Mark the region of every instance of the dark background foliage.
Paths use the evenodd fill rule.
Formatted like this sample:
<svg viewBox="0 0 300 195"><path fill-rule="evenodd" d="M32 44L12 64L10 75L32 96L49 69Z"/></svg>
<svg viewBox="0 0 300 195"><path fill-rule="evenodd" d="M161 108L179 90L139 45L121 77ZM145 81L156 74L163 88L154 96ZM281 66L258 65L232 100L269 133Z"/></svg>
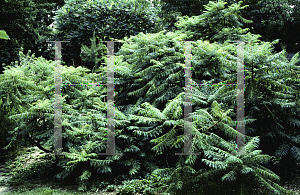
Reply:
<svg viewBox="0 0 300 195"><path fill-rule="evenodd" d="M176 146L164 152L169 155L179 150L181 137L172 133L182 130L179 120L173 120L180 111L179 101L175 100L183 90L184 83L182 79L184 62L183 43L176 40L186 32L191 39L200 39L193 47L193 80L197 82L217 82L236 83L236 74L229 62L235 60L236 50L233 43L224 42L231 38L238 39L242 38L254 40L253 49L245 48L246 90L245 89L246 130L247 136L260 136L260 148L266 155L256 157L261 161L271 155L277 160L266 165L276 171L274 163L280 164L281 169L287 166L292 171L298 168L300 159L299 132L299 71L295 65L295 57L291 62L279 56L285 52L275 53L285 48L289 52L298 52L299 35L295 34L299 19L299 1L290 0L260 1L245 0L241 5L250 5L239 11L239 6L228 7L236 0L227 3L220 13L215 9L203 12L208 1L154 1L153 5L141 0L125 2L121 1L49 1L7 0L2 2L1 15L4 19L0 26L10 36L11 40L0 40L2 52L0 59L7 65L18 59L19 51L22 47L25 53L30 50L38 56L42 56L47 59L53 59L54 53L47 45L46 40L68 40L72 42L62 44L62 57L68 68L63 78L70 83L94 81L99 75L82 73L93 69L93 60L83 59L81 55L81 45L91 46L91 39L94 31L97 41L120 40L124 41L131 36L130 43L115 43L116 63L115 76L123 79L116 79L116 107L126 114L117 113L117 142L123 144L117 148L127 154L121 160L110 158L114 175L120 169L127 173L131 167L134 173L149 167L153 168L155 163L160 166L164 164L164 156L154 155L149 137L161 139L161 143L156 145L156 149L162 147L164 140L167 147ZM51 114L47 113L52 108L49 100L53 101L53 70L43 60L37 61L37 66L31 67L36 61L22 58L27 66L7 69L6 73L2 75L0 95L1 99L1 148L7 145L13 138L17 144L10 151L15 152L19 147L34 144L29 133L45 146L53 145L50 140L53 127ZM99 137L99 131L103 121L92 120L91 125L79 126L78 121L89 123L90 116L77 116L76 110L103 119L104 114L103 107L95 107L94 103L105 101L105 94L103 90L86 90L82 87L64 87L67 92L64 115L73 126L69 126L68 121L64 123L64 150L76 147L76 157L72 157L79 166L71 176L85 178L80 182L84 186L88 178L89 160L95 160L90 153L102 151L104 146L95 140L87 140L90 131ZM226 114L215 110L219 107L235 109L235 99L222 88L220 92L201 89L205 95L200 98L193 109L201 109L206 107L198 103L208 101L208 110L225 118ZM69 176L70 171L56 169L62 172L57 175L62 179ZM164 116L157 110L153 111L152 105L162 110L170 103ZM218 173L220 177L228 172L227 178L234 180L229 169ZM98 52L102 65L106 61L101 58L106 54L102 47ZM218 130L224 130L223 126L217 126L210 132L210 136ZM170 166L174 168L177 157L172 156ZM254 21L252 23L242 22L238 16ZM73 69L71 65L88 67L88 69ZM69 159L63 159L58 166L65 166ZM212 160L210 168L214 169L219 166ZM39 125L35 119L49 119ZM55 20L55 32L49 26ZM84 48L87 54L97 50ZM11 116L19 123L13 123L7 116ZM201 45L206 49L197 50L195 46ZM281 42L265 43L280 38ZM220 158L214 153L210 153L213 159ZM235 114L230 113L231 120L236 120ZM251 33L245 34L244 28L249 28ZM96 165L107 172L110 167L102 167ZM29 110L34 115L23 114ZM140 161L132 162L133 156ZM209 4L213 7L223 3ZM87 149L85 153L78 154L83 149ZM100 76L105 77L105 68ZM164 131L158 132L162 124ZM201 161L201 168L207 166ZM181 157L181 167L185 159ZM191 18L177 16L196 16ZM181 178L174 176L176 182ZM220 178L214 185L221 183ZM201 20L194 19L201 15ZM275 51L270 47L275 44ZM232 11L234 14L224 15ZM225 32L226 27L232 28ZM202 39L211 41L205 43ZM155 120L154 125L148 125ZM152 162L151 167L146 162ZM137 163L142 163L141 169ZM184 180L191 185L190 180ZM144 142L149 145L143 147ZM295 7L289 8L292 3ZM100 93L101 99L97 99ZM10 137L9 133L16 137Z"/></svg>
<svg viewBox="0 0 300 195"><path fill-rule="evenodd" d="M54 57L53 47L49 47L45 41L65 39L69 40L72 38L74 53L67 51L62 54L68 56L72 56L68 60L67 57L63 56L65 63L73 65L73 58L75 65L81 65L79 55L80 46L79 42L86 45L90 45L90 41L88 37L91 37L96 24L96 32L99 28L98 37L97 41L113 38L118 39L122 39L124 35L130 36L142 32L146 32L145 26L149 25L148 32L153 31L152 25L154 20L157 29L165 28L172 31L176 29L175 24L178 16L195 16L203 13L204 7L209 1L185 0L180 1L166 0L154 0L154 9L149 9L149 3L141 0L137 1L139 5L145 5L138 9L140 14L134 14L128 18L128 12L124 11L123 6L128 8L136 6L135 4L117 3L111 9L117 10L118 14L113 13L107 22L113 25L117 20L120 30L113 31L112 27L108 28L100 22L93 21L94 17L99 17L97 14L76 16L74 11L64 13L61 17L68 18L72 20L81 18L82 21L87 20L82 24L86 27L79 30L77 22L70 24L65 24L61 23L62 29L67 32L55 36L52 28L47 27L54 22L54 18L55 12L65 4L65 0L36 0L32 1L26 0L2 0L0 10L1 23L0 28L6 31L11 38L10 42L6 40L1 40L2 53L0 55L0 64L1 72L3 71L2 66L10 65L11 62L18 61L18 52L23 48L25 53L30 50L38 56L43 56L48 60ZM300 44L300 39L296 29L299 24L300 19L299 14L299 1L295 0L280 0L270 1L246 0L241 4L250 6L242 11L241 16L245 18L253 21L253 23L245 24L243 28L249 28L251 33L260 34L263 41L271 41L275 39L281 39L279 43L275 46L276 51L280 51L283 46L290 53L295 53L299 50ZM119 18L123 14L127 15L126 22ZM239 1L227 0L228 4L226 6ZM121 36L112 34L115 32L124 32ZM71 43L62 43L66 47L71 47ZM116 43L116 52L121 44ZM100 16L103 20L107 20L107 15L104 17ZM141 25L135 21L144 21ZM156 15L159 16L158 21L155 20ZM129 27L124 27L124 25L128 23ZM295 5L292 9L289 5ZM69 37L74 34L75 38ZM107 14L111 12L104 11ZM78 10L82 11L83 7ZM148 18L151 14L153 17ZM148 15L147 19L144 15ZM119 22L123 21L123 25ZM130 26L131 22L133 26Z"/></svg>
<svg viewBox="0 0 300 195"><path fill-rule="evenodd" d="M300 1L296 0L244 0L241 6L248 5L250 6L241 11L241 16L254 22L249 24L243 23L245 28L249 28L251 33L255 34L259 34L262 36L262 40L267 41L271 41L275 39L282 39L275 47L276 51L280 51L282 47L286 47L286 50L290 53L295 53L300 50L300 36L296 34L299 23L299 13ZM194 0L160 0L162 7L162 15L167 23L165 27L169 30L173 30L177 28L174 25L177 20L175 16L192 16L201 15L205 9L204 6L210 1L206 0L202 1ZM226 0L227 4L226 6L239 2L238 0ZM292 9L289 5L295 5Z"/></svg>
<svg viewBox="0 0 300 195"><path fill-rule="evenodd" d="M137 9L133 3L120 1L113 1L115 4L108 2L92 4L84 1L68 1L62 9L58 11L55 20L55 26L58 31L56 38L58 40L68 40L72 42L68 43L63 43L62 52L62 59L66 64L75 66L84 65L92 70L87 64L83 63L80 57L81 47L82 43L88 46L92 45L89 38L93 36L93 31L96 32L97 41L108 41L120 39L124 38L125 36L130 37L130 35L136 35L141 32L146 33L155 31L155 26L157 18L154 11L150 9ZM115 43L115 54L119 49L121 44ZM106 46L106 42L102 43ZM100 55L106 55L106 53Z"/></svg>
<svg viewBox="0 0 300 195"><path fill-rule="evenodd" d="M47 59L53 59L54 54L53 50L50 49L45 41L50 40L53 36L53 30L48 26L54 21L50 18L54 16L54 11L60 7L64 4L64 0L33 0L35 1L27 0L1 0L0 3L0 28L6 31L10 38L10 40L1 40L0 44L2 51L0 55L0 72L4 71L3 70L3 63L5 63L4 67L5 66L9 65L13 62L18 61L19 57L19 52L22 46L25 54L30 50L34 52L38 56L43 56Z"/></svg>

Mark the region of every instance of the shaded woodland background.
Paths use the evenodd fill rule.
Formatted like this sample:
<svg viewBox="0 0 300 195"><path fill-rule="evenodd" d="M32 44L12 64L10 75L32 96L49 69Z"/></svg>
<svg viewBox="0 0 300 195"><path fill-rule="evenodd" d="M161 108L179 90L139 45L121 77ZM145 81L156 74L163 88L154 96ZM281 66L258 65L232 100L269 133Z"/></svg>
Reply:
<svg viewBox="0 0 300 195"><path fill-rule="evenodd" d="M119 1L93 0L89 1L73 0L64 1L44 0L0 0L0 30L5 30L11 40L0 40L1 47L0 60L1 67L0 84L0 98L1 158L3 162L14 157L23 147L36 146L45 153L45 163L38 163L25 169L16 169L11 183L23 183L25 178L48 177L59 181L68 180L76 184L81 191L99 188L113 188L113 178L122 177L132 180L121 187L120 194L138 192L151 195L156 190L173 194L209 194L239 194L246 193L291 194L278 184L281 177L299 169L300 157L299 56L300 37L296 30L299 25L299 1L291 0L200 1L188 0L176 1L172 0L148 1L141 0ZM69 39L70 43L62 43L63 83L75 83L106 82L106 46L98 41L121 40L115 46L116 149L125 156L97 156L97 153L104 152L106 145L106 87L63 86L63 149L70 154L60 158L53 154L53 119L54 87L53 83L54 65L54 47L44 41ZM183 151L184 67L184 44L183 40L194 40L192 47L192 84L207 83L236 83L236 45L228 40L252 40L251 44L245 44L245 98L246 150L253 155L229 155L235 152L235 141L238 134L235 129L236 113L236 91L234 86L193 86L193 152L200 152L201 156L174 156Z"/></svg>

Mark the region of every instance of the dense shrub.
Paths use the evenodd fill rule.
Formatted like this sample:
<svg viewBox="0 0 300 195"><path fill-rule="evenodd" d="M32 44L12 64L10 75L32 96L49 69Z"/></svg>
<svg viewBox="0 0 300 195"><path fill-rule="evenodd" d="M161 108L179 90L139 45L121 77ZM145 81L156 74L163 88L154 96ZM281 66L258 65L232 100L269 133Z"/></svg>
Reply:
<svg viewBox="0 0 300 195"><path fill-rule="evenodd" d="M150 172L159 166L155 164L161 164L160 160L154 158L154 152L151 152L151 146L145 145L145 138L136 138L129 125L131 123L129 118L122 113L116 108L116 141L117 143L116 152L121 152L125 155L119 156L97 156L97 154L105 152L106 140L106 106L104 98L106 93L106 89L103 85L94 88L89 86L72 86L62 85L63 109L63 120L62 124L63 134L63 152L70 153L60 158L56 168L62 171L55 176L58 179L72 178L80 184L81 189L86 189L87 181L96 177L103 179L102 174L105 175L115 176L123 174L128 174L133 176L138 173L143 175L145 171ZM53 83L54 67L54 62L32 56L21 56L21 65L13 67L6 68L5 72L1 77L1 83L8 83L1 90L1 97L5 103L5 109L10 105L20 109L20 114L12 113L8 113L7 117L15 123L9 130L12 134L11 143L5 148L10 148L15 145L37 144L38 147L48 153L53 152L54 116L53 110L54 96L53 91L55 87L49 83ZM76 68L62 66L62 73L63 83L78 83L99 82L99 75L95 74L87 74L88 69L80 67ZM13 94L10 98L9 92Z"/></svg>
<svg viewBox="0 0 300 195"><path fill-rule="evenodd" d="M9 41L0 40L0 45L1 49L0 58L0 74L4 70L2 66L6 66L10 65L19 59L19 52L23 47L26 54L30 49L37 57L42 56L47 59L53 59L53 55L54 51L52 49L48 48L48 44L45 42L54 37L53 29L49 25L53 22L52 18L55 10L59 7L63 5L64 1L62 0L47 1L31 0L1 0L0 3L0 30L5 30L10 37Z"/></svg>
<svg viewBox="0 0 300 195"><path fill-rule="evenodd" d="M162 31L158 33L143 33L124 39L124 43L115 57L115 75L116 93L115 126L116 152L124 155L101 156L96 154L105 152L107 128L106 119L107 106L105 100L106 86L71 86L72 83L81 83L102 82L107 72L105 68L99 73L89 73L87 68L62 66L62 82L69 84L62 87L62 108L63 152L67 153L60 158L55 165L59 173L55 175L55 179L76 181L81 191L97 185L96 180L104 180L126 174L129 178L143 180L134 182L124 182L119 191L130 193L145 190L152 186L157 190L173 194L208 194L212 192L216 194L226 193L231 194L244 192L251 194L259 186L264 193L273 194L287 192L277 184L280 178L270 170L265 167L272 159L269 155L263 154L259 147L260 140L259 135L272 134L272 128L258 129L259 134L251 136L247 134L245 138L245 154L237 154L235 142L237 137L244 136L235 130L236 91L234 87L223 85L223 83L236 83L235 61L237 53L235 44L221 38L221 43L202 40L195 40L191 45L192 50L193 84L192 115L192 152L200 155L174 156L184 150L184 109L185 103L184 94L184 40L190 39L193 34L187 35L182 32L170 32ZM12 140L8 147L16 143L28 142L39 145L42 150L53 152L53 118L54 88L53 84L54 62L29 56L21 58L21 66L9 67L1 77L1 99L8 105L20 108L20 114L10 113L7 117L15 122ZM284 52L272 54L272 43L258 41L259 36L249 33L243 36L253 42L245 47L245 80L247 87L245 91L246 111L245 122L247 133L253 131L250 125L257 121L262 124L261 116L265 117L272 115L272 120L277 120L273 113L279 116L281 111L291 107L290 116L282 121L274 121L278 126L289 121L298 124L297 115L300 103L296 100L299 69L295 66L297 54L288 64L284 56ZM281 130L277 128L277 135L284 137L284 141L298 143L298 136L287 135L286 129ZM285 156L287 151L283 142L278 141L275 146L279 146L278 155ZM296 161L299 153L296 144L289 149ZM222 7L223 1L208 5L208 10L215 11L209 6ZM206 38L210 39L209 35L216 37L222 33L208 34ZM150 181L141 179L151 173ZM290 79L283 80L293 73ZM278 111L269 111L277 107ZM218 25L217 29L225 29ZM213 82L218 85L209 86ZM264 109L262 113L255 111Z"/></svg>
<svg viewBox="0 0 300 195"><path fill-rule="evenodd" d="M65 40L72 41L69 43L62 43L62 58L64 62L69 65L84 65L91 69L90 65L83 63L80 58L81 46L83 44L89 46L91 45L89 38L92 37L94 30L96 33L97 41L105 41L121 39L125 37L125 36L136 35L140 32L144 32L144 33L156 31L156 19L157 21L156 10L152 7L147 8L139 7L133 0L127 1L122 1L120 0L116 1L94 0L90 1L68 0L63 7L56 12L55 21L55 28L58 32L56 39L61 40ZM116 44L115 48L115 52L119 51L120 45ZM105 53L99 56L106 55L106 50ZM106 41L102 44L106 45Z"/></svg>

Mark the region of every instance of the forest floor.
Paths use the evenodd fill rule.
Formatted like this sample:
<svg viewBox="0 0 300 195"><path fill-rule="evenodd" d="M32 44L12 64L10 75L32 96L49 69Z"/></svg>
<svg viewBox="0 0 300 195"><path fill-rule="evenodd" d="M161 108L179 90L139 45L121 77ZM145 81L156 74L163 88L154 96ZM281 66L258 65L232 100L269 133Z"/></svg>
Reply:
<svg viewBox="0 0 300 195"><path fill-rule="evenodd" d="M15 195L19 194L24 195L39 194L43 195L44 194L60 194L65 195L78 194L93 195L97 194L110 195L116 195L116 190L113 192L106 192L105 190L93 192L78 192L77 187L73 185L73 186L55 182L47 180L48 179L42 180L28 181L24 183L24 185L16 187L14 186L9 186L6 182L12 176L8 176L3 173L8 173L15 166L12 160L12 163L4 163L0 164L0 195L8 194L11 195ZM281 178L280 185L286 189L293 191L296 195L300 195L300 169L299 171L292 173L289 177ZM16 159L21 160L24 167L28 166L32 163L37 161L41 153L37 147L27 148L30 152L30 154L26 153L17 157Z"/></svg>
<svg viewBox="0 0 300 195"><path fill-rule="evenodd" d="M289 191L295 192L296 195L300 195L300 171L299 168L296 172L292 173L291 174L291 175L285 178L281 178L281 182L280 180L279 184L286 189L291 190Z"/></svg>
<svg viewBox="0 0 300 195"><path fill-rule="evenodd" d="M61 195L74 195L72 194L81 195L94 195L98 194L109 195L115 195L117 194L116 190L112 192L108 192L105 190L93 192L89 191L90 192L79 192L76 186L72 185L68 185L64 183L60 183L47 180L49 179L39 180L31 180L25 181L23 185L19 186L11 186L5 182L13 176L7 176L6 173L8 173L16 167L18 163L14 163L17 161L22 162L22 167L26 167L35 162L40 161L40 157L44 154L36 147L32 147L30 148L25 148L20 152L21 154L12 161L4 163L0 163L0 195L30 195L35 194L42 195L46 194ZM140 195L138 192L134 195ZM116 185L116 189L117 189L119 185Z"/></svg>
<svg viewBox="0 0 300 195"><path fill-rule="evenodd" d="M70 185L66 185L62 183L59 183L51 181L50 181L46 179L45 180L41 180L35 181L31 180L24 183L24 185L16 187L17 186L10 186L7 184L3 184L3 186L0 186L0 195L33 195L31 194L40 195L48 194L59 195L92 195L100 194L107 195L116 195L116 190L113 192L106 192L105 190L93 192L80 192L78 191L76 186ZM4 168L3 164L1 164L0 173L0 183L3 182L3 183L8 180L12 176L3 176L2 174L8 171L9 170ZM117 187L118 189L118 185L116 185ZM137 194L135 195L139 195L141 194Z"/></svg>

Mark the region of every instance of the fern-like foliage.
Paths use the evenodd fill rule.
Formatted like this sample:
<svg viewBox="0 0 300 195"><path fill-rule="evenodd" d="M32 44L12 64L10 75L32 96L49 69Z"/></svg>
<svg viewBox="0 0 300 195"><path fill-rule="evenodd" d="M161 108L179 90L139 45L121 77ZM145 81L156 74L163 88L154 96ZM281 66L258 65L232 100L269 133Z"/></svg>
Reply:
<svg viewBox="0 0 300 195"><path fill-rule="evenodd" d="M100 74L87 74L88 69L80 67L75 68L62 66L62 76L63 80L62 93L62 131L63 155L57 157L55 162L57 170L56 179L61 180L67 180L71 178L78 183L79 189L86 190L90 184L91 180L103 179L106 175L110 177L124 174L128 174L133 177L139 174L145 174L154 170L159 167L157 164L162 164L161 161L155 158L155 153L151 151L151 147L147 145L147 141L152 137L136 137L134 130L138 128L135 119L129 119L129 113L135 112L134 107L121 113L117 107L115 110L116 116L115 121L116 153L123 153L123 156L115 155L111 156L99 155L97 154L106 152L107 119L106 118L107 106L105 101L106 93L106 86L91 86L71 85L74 83L89 83L90 81L100 83ZM14 122L13 128L10 132L12 135L11 142L5 147L7 148L20 143L36 146L50 155L54 155L53 145L54 127L53 123L54 119L53 107L55 99L53 94L54 86L50 83L53 82L54 67L55 63L41 58L36 59L31 55L32 60L25 62L20 66L7 68L5 73L1 82L10 81L14 82L10 90L21 91L11 101L8 93L2 93L6 109L11 103L13 107L19 107L19 113L11 112L8 118ZM18 79L14 79L15 75Z"/></svg>
<svg viewBox="0 0 300 195"><path fill-rule="evenodd" d="M141 34L123 39L124 43L121 49L114 58L115 62L116 105L115 110L115 152L124 155L97 155L106 152L107 118L106 85L98 86L71 85L75 83L106 83L107 66L98 73L89 73L87 68L62 66L62 131L63 155L51 162L56 169L55 178L61 180L75 180L81 190L87 190L93 181L116 177L126 173L132 178L151 173L166 176L164 186L158 186L157 190L173 194L253 194L257 193L278 194L287 192L278 184L279 177L270 170L266 168L272 157L267 154L275 154L279 159L291 156L298 162L300 157L299 152L299 67L296 66L298 54L289 63L283 56L284 52L272 53L272 43L259 41L260 35L246 34L240 29L239 18L240 3L231 5L227 9L224 2L211 2L206 6L207 10L198 20L187 18L188 29L192 30L202 27L198 38L192 44L192 112L190 116L193 120L192 126L191 153L201 153L196 155L174 156L184 150L184 142L189 139L184 133L185 122L183 113L184 109L184 71L185 49L184 40L195 39L197 34L181 32L168 32L164 31L154 34ZM7 149L15 145L34 145L53 156L54 119L53 106L55 102L53 80L55 63L44 59L21 55L21 66L8 67L0 78L1 112L5 114L3 118L11 123L8 127L11 136ZM228 38L239 38L253 42L244 46L245 76L246 88L245 92L246 130L244 155L237 154L235 141L237 137L245 136L235 130L236 90L234 85L228 86L223 83L236 83L236 44L229 42ZM272 143L273 151L267 150L266 144ZM215 27L210 25L210 21L215 21Z"/></svg>
<svg viewBox="0 0 300 195"><path fill-rule="evenodd" d="M254 187L259 188L264 192L271 194L279 194L287 191L278 185L279 178L275 173L264 167L270 160L270 156L261 154L262 150L257 150L259 143L259 137L254 137L246 136L245 155L234 155L236 151L235 143L236 135L243 136L233 128L234 122L226 115L233 110L230 109L225 111L221 108L221 105L216 101L220 101L220 91L224 86L207 93L199 93L203 88L196 87L196 90L193 96L202 98L202 102L192 104L197 108L192 115L193 119L192 150L193 153L201 153L201 155L197 155L179 156L176 168L173 169L170 180L167 181L168 188L165 189L164 193L191 193L206 194L213 189L215 194L222 194L225 188L227 193L232 193L235 191L246 192L250 194L255 193ZM179 134L178 131L182 134L183 126L183 121L175 118L176 121L163 122L174 127L162 136L152 140L156 144L153 148L154 151L161 152L166 148L181 148L182 153L185 136ZM168 103L165 109L162 113L170 117L179 116L178 107L183 106L183 99L178 98ZM170 169L159 169L152 172L155 174L163 173ZM237 181L240 185L235 185ZM167 117L160 117L163 119Z"/></svg>
<svg viewBox="0 0 300 195"><path fill-rule="evenodd" d="M179 30L181 32L185 32L188 36L192 36L192 40L209 40L211 43L216 41L222 43L226 40L245 40L244 34L250 29L242 29L243 24L240 22L247 23L253 22L244 18L240 15L240 11L248 7L248 5L241 7L242 1L226 6L227 2L223 1L211 1L206 5L204 5L205 9L204 13L200 15L190 17L186 16L180 17L179 21L175 25Z"/></svg>

